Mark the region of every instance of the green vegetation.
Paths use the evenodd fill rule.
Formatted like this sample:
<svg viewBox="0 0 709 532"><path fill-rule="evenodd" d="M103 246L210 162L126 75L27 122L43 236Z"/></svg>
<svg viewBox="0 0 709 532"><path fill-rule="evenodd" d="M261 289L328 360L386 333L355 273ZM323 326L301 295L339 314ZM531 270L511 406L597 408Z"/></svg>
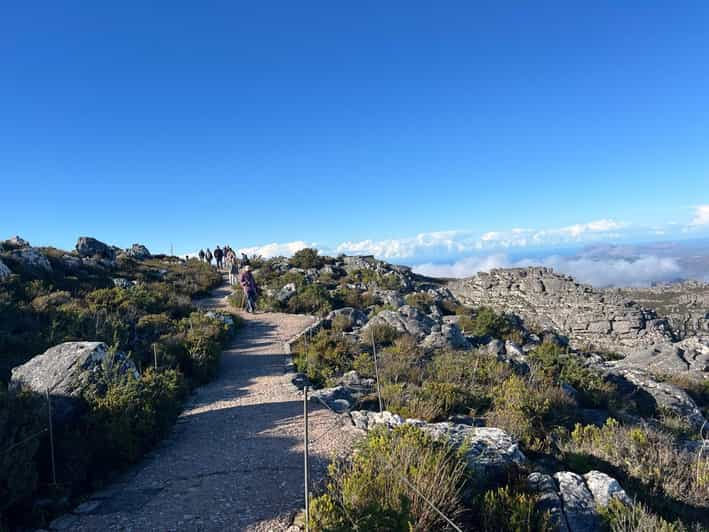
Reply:
<svg viewBox="0 0 709 532"><path fill-rule="evenodd" d="M53 270L39 275L13 264L13 271L20 273L0 282L0 448L5 451L0 457L0 530L7 523L41 524L61 507L49 507L46 514L33 505L33 500L41 497L59 500L55 495L71 497L99 485L117 470L139 459L167 433L179 413L189 388L208 381L216 371L221 350L231 329L220 319L195 312L191 304L192 298L206 294L220 282L220 276L209 266L196 260L184 261L159 257L141 261L123 257L113 267L90 263L71 266L60 250L44 249ZM139 375L115 375L106 362L104 381L95 384L82 398L84 412L72 424L55 429L58 486L51 486L45 397L22 390L7 390L5 385L11 368L62 342L79 340L102 341L112 346L112 352L123 351L141 371ZM114 278L123 279L119 287L114 285Z"/></svg>
<svg viewBox="0 0 709 532"><path fill-rule="evenodd" d="M348 462L335 462L330 468L329 480L325 493L311 502L311 526L313 530L344 531L352 530L353 522L360 530L417 531L444 530L446 523L423 498L427 499L453 520L458 517L462 509L461 492L465 479L465 466L460 457L443 442L435 441L420 430L411 426L402 426L392 431L374 430L362 441Z"/></svg>
<svg viewBox="0 0 709 532"><path fill-rule="evenodd" d="M509 485L485 492L480 496L475 512L479 517L480 522L477 529L486 532L500 532L504 531L517 532L544 532L553 530L547 514L542 512L537 507L538 495L527 493L524 489Z"/></svg>

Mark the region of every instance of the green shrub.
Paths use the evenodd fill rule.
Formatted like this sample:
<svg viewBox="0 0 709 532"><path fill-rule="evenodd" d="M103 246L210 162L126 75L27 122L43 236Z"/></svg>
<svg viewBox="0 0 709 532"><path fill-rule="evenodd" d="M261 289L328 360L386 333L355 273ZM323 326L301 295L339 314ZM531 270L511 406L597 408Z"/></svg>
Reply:
<svg viewBox="0 0 709 532"><path fill-rule="evenodd" d="M461 315L458 320L458 326L465 334L480 337L488 337L501 338L510 332L511 326L504 316L498 314L492 309L488 307L482 307L473 312L472 316L465 314Z"/></svg>
<svg viewBox="0 0 709 532"><path fill-rule="evenodd" d="M483 496L477 513L480 517L481 531L486 532L538 532L547 531L551 532L553 528L550 523L548 514L540 512L536 507L538 496L520 491L513 491L508 485L494 490L487 491Z"/></svg>
<svg viewBox="0 0 709 532"><path fill-rule="evenodd" d="M654 508L682 518L689 518L687 506L677 507L676 501L703 511L705 516L709 515L709 457L698 453L682 452L678 450L671 435L646 426L624 426L610 418L603 427L577 425L563 448L568 462L584 473L589 468L601 469L619 479L624 488L632 492Z"/></svg>
<svg viewBox="0 0 709 532"><path fill-rule="evenodd" d="M545 342L530 352L528 356L532 367L545 378L557 384L566 383L574 387L579 393L579 398L582 405L594 408L602 407L607 408L615 402L615 388L609 383L605 381L600 373L592 369L584 367L580 361L579 355L566 353L557 345Z"/></svg>
<svg viewBox="0 0 709 532"><path fill-rule="evenodd" d="M295 313L324 315L330 312L333 308L332 300L328 291L324 286L317 284L311 284L300 290L293 296L289 299L287 307L289 311Z"/></svg>
<svg viewBox="0 0 709 532"><path fill-rule="evenodd" d="M406 304L416 308L422 312L428 314L430 311L431 306L435 304L435 300L434 297L427 293L421 292L416 292L418 293L413 293L406 296L405 299Z"/></svg>
<svg viewBox="0 0 709 532"><path fill-rule="evenodd" d="M42 397L23 391L9 391L0 382L0 513L31 496L36 490L39 477L36 458L42 437L41 431L47 428L46 411L46 403Z"/></svg>
<svg viewBox="0 0 709 532"><path fill-rule="evenodd" d="M378 347L384 347L392 345L401 334L397 329L385 323L376 323L369 326L367 332L363 341L365 345L371 346L373 337Z"/></svg>
<svg viewBox="0 0 709 532"><path fill-rule="evenodd" d="M607 527L610 532L685 532L687 529L679 520L671 523L649 511L647 507L639 503L635 503L631 505L627 505L616 499L612 499L607 507L601 509L600 513Z"/></svg>
<svg viewBox="0 0 709 532"><path fill-rule="evenodd" d="M572 400L568 398L560 388L548 382L531 382L517 375L512 375L493 390L493 408L488 417L488 423L492 426L497 426L504 429L515 437L528 449L536 451L550 450L555 429L568 425L572 419L574 406Z"/></svg>
<svg viewBox="0 0 709 532"><path fill-rule="evenodd" d="M311 522L313 530L351 530L353 522L359 530L425 531L445 529L446 523L425 501L424 496L451 519L456 520L461 512L460 492L464 482L465 464L445 443L436 441L417 428L410 426L403 426L390 431L384 429L371 431L359 445L349 462L336 462L330 468L329 481L325 493L312 501Z"/></svg>
<svg viewBox="0 0 709 532"><path fill-rule="evenodd" d="M179 329L182 334L181 339L185 347L186 356L180 361L180 367L187 378L192 380L196 383L205 383L212 379L217 370L222 347L229 332L228 327L216 318L211 318L200 312L193 312L190 316L181 320L178 325Z"/></svg>
<svg viewBox="0 0 709 532"><path fill-rule="evenodd" d="M337 377L352 369L355 358L359 353L356 344L349 338L335 331L322 329L306 344L304 338L294 346L294 361L299 372L306 373L313 384L317 386L328 384L333 384Z"/></svg>
<svg viewBox="0 0 709 532"><path fill-rule="evenodd" d="M88 435L94 439L92 447L96 454L93 462L105 467L112 468L136 461L168 432L181 409L181 405L186 393L186 388L181 374L174 370L155 371L151 367L138 379L129 374L118 380L109 383L104 395L93 394L86 396L91 408L87 416Z"/></svg>
<svg viewBox="0 0 709 532"><path fill-rule="evenodd" d="M289 261L289 264L294 267L303 269L320 268L324 263L324 259L318 255L318 250L311 248L305 248L296 252Z"/></svg>

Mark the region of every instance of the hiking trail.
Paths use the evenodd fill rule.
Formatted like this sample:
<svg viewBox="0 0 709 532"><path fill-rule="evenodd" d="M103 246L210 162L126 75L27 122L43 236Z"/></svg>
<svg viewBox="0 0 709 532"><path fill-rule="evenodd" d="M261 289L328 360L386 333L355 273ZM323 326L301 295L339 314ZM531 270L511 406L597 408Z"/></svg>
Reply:
<svg viewBox="0 0 709 532"><path fill-rule="evenodd" d="M287 531L295 513L304 507L303 466L303 397L291 382L292 374L285 371L290 358L284 351L284 342L298 334L314 321L313 317L275 313L240 314L244 323L228 348L223 351L218 374L214 381L195 390L170 435L138 464L105 488L93 494L72 512L54 520L51 530L129 530L138 531L211 530ZM323 477L331 456L349 451L354 433L338 425L347 423L332 412L311 402L309 406L311 485ZM217 310L228 308L227 298L232 289L223 284L210 297L194 302L201 308Z"/></svg>

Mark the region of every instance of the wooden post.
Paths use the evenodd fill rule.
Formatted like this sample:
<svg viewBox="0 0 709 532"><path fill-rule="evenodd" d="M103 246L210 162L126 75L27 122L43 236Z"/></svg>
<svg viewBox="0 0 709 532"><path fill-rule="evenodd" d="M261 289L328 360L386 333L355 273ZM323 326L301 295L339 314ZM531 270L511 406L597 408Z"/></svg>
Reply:
<svg viewBox="0 0 709 532"><path fill-rule="evenodd" d="M309 461L308 457L309 451L308 411L308 385L304 385L304 390L304 483L305 505L305 528L306 532L309 531Z"/></svg>
<svg viewBox="0 0 709 532"><path fill-rule="evenodd" d="M381 394L379 374L378 371L378 364L377 359L376 346L374 334L374 329L372 326L372 342L375 371L379 408L380 413L383 412L383 403Z"/></svg>
<svg viewBox="0 0 709 532"><path fill-rule="evenodd" d="M52 467L52 479L53 487L57 485L56 473L55 458L55 454L53 432L52 412L51 401L49 393L49 389L47 387L46 391L46 395L48 410L48 420L50 443L51 469Z"/></svg>

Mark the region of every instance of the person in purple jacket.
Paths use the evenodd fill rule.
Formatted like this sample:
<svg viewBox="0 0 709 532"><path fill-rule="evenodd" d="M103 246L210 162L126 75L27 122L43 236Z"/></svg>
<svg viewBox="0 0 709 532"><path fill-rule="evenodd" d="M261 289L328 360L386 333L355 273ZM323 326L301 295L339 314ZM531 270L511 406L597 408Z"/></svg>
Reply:
<svg viewBox="0 0 709 532"><path fill-rule="evenodd" d="M251 272L250 266L246 265L243 269L240 278L240 284L244 293L246 308L247 312L254 313L255 311L255 300L258 294L258 289L254 278Z"/></svg>

